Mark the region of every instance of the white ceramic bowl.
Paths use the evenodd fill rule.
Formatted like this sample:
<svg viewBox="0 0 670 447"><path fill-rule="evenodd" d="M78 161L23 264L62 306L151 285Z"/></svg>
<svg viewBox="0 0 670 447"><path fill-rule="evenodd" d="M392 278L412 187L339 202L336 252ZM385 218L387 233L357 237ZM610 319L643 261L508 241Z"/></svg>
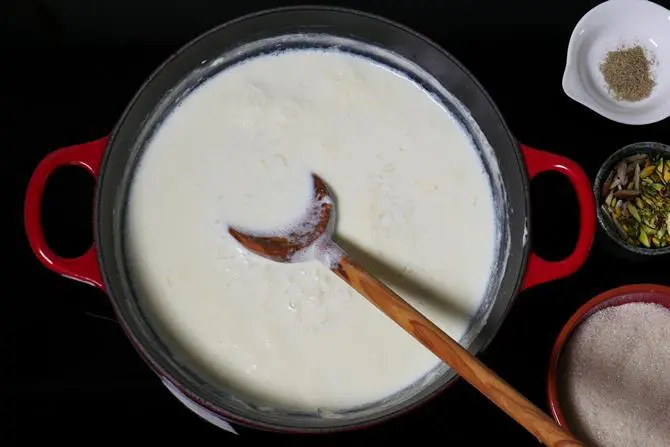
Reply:
<svg viewBox="0 0 670 447"><path fill-rule="evenodd" d="M563 88L568 96L605 117L621 123L638 125L656 122L670 116L670 10L648 0L609 0L590 10L578 23L573 32L569 43L566 66L562 82ZM638 44L655 60L652 68L656 84L650 96L638 102L616 101L609 92L599 66L609 51Z"/></svg>

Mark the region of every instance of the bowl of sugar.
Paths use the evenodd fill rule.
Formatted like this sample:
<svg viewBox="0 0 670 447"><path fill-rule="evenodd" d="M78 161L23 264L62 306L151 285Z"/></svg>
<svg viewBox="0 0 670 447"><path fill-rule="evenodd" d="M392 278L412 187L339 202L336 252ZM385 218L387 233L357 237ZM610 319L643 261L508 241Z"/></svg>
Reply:
<svg viewBox="0 0 670 447"><path fill-rule="evenodd" d="M636 284L616 288L600 294L586 303L573 315L560 332L552 352L548 376L548 396L551 413L560 425L591 447L629 447L633 446L658 447L670 445L670 351L670 287L650 284Z"/></svg>

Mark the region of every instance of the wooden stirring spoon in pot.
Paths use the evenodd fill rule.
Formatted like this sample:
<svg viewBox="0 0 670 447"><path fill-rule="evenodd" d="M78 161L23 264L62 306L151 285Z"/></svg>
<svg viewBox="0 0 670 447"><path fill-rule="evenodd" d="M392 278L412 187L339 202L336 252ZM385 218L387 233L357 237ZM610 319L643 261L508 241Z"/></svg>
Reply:
<svg viewBox="0 0 670 447"><path fill-rule="evenodd" d="M229 227L230 234L245 247L254 253L278 262L297 262L309 259L319 260L459 374L463 378L547 446L556 447L568 447L584 445L559 427L555 422L438 327L410 305L403 299L353 260L332 240L336 211L334 202L324 181L313 173L314 200L304 220L289 233L277 235L250 235Z"/></svg>

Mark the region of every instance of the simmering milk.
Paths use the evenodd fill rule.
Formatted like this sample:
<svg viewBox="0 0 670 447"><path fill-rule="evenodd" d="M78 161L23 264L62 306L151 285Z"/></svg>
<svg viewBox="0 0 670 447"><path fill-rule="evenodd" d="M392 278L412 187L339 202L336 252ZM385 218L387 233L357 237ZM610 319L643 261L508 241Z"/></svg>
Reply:
<svg viewBox="0 0 670 447"><path fill-rule="evenodd" d="M345 409L383 399L424 377L440 360L317 261L289 264L274 263L244 250L227 232L229 224L263 232L283 227L302 216L312 197L312 171L322 177L334 191L338 210L336 238L354 256L455 339L462 337L484 297L496 251L496 227L491 187L480 158L467 135L443 106L411 80L365 58L336 50L297 50L256 57L220 72L186 97L165 120L149 144L133 179L127 219L127 241L134 282L140 285L143 302L172 344L189 353L198 366L224 385L249 399L286 410Z"/></svg>

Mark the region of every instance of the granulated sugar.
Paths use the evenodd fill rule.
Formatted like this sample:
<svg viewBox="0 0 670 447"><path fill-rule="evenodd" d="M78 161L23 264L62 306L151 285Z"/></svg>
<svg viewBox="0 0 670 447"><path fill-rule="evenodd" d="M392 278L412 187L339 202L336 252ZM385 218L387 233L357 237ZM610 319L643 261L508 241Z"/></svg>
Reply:
<svg viewBox="0 0 670 447"><path fill-rule="evenodd" d="M670 447L670 310L655 304L631 303L601 310L590 317L579 326L571 338L561 358L561 404L571 430L589 445L604 447Z"/></svg>

